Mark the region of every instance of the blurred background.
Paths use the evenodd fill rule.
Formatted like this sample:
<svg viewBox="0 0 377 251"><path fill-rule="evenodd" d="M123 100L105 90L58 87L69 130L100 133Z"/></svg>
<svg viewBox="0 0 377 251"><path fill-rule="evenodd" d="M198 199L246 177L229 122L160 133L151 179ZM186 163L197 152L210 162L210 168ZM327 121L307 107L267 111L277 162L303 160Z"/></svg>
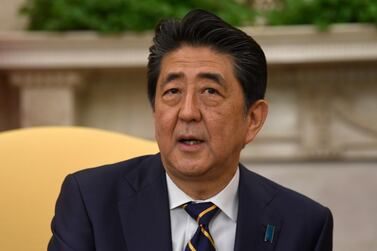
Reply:
<svg viewBox="0 0 377 251"><path fill-rule="evenodd" d="M267 98L270 104L270 113L264 128L255 141L243 150L242 161L247 167L282 184L307 195L329 207L334 215L334 250L351 251L377 251L377 95L377 1L369 0L216 0L187 1L167 0L110 0L106 1L96 0L0 0L0 132L13 129L52 125L73 125L105 129L153 140L154 134L152 113L146 96L146 63L154 25L163 17L182 17L190 8L203 8L214 12L254 37L262 46L267 56L269 71Z"/></svg>

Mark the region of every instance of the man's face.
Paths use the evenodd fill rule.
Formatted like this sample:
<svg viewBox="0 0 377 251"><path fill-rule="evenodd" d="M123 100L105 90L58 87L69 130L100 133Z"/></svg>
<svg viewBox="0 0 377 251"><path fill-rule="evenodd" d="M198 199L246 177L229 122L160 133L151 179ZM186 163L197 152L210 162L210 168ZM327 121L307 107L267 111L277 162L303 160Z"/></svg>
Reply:
<svg viewBox="0 0 377 251"><path fill-rule="evenodd" d="M241 87L234 74L232 58L228 55L216 52L209 48L184 46L164 56L156 88L156 94L154 107L155 129L155 135L160 149L162 161L170 177L182 180L190 180L211 181L225 177L232 177L238 165L240 153L245 144L251 141L257 132L253 118L252 113L244 114L244 98Z"/></svg>

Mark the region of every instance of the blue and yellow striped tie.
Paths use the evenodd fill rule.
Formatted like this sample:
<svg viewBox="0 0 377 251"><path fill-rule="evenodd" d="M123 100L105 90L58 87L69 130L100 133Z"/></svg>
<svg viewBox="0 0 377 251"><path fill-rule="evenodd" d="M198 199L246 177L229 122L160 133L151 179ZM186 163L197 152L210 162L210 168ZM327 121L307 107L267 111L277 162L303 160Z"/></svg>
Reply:
<svg viewBox="0 0 377 251"><path fill-rule="evenodd" d="M216 215L219 210L217 206L210 202L198 203L194 203L190 202L190 203L183 205L183 207L190 216L198 222L198 228L195 233L191 240L190 240L186 246L185 251L215 251L215 244L213 239L209 231L209 224L212 218Z"/></svg>

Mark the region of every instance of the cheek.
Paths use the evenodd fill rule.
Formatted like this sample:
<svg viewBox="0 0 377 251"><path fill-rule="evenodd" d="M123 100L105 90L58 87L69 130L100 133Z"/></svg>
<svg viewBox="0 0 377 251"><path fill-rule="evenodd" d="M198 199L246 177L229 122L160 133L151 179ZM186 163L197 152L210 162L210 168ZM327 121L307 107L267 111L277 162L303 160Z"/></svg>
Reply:
<svg viewBox="0 0 377 251"><path fill-rule="evenodd" d="M244 116L243 111L244 110L240 111L239 107L228 106L229 107L215 111L212 111L208 117L207 115L207 120L208 130L211 137L215 142L214 142L217 146L221 142L220 146L225 143L238 145L239 144L243 145L246 136L247 130L247 121Z"/></svg>
<svg viewBox="0 0 377 251"><path fill-rule="evenodd" d="M155 127L155 131L156 139L165 140L167 140L163 138L168 136L171 137L173 133L174 129L174 125L176 120L173 111L161 109L156 109L154 115Z"/></svg>
<svg viewBox="0 0 377 251"><path fill-rule="evenodd" d="M230 106L224 106L218 107L214 109L208 108L206 109L207 119L208 124L210 124L212 128L216 128L220 130L228 130L231 128L235 129L240 126L241 122L245 120L243 118L238 107L228 105ZM234 134L238 131L233 131Z"/></svg>
<svg viewBox="0 0 377 251"><path fill-rule="evenodd" d="M208 109L212 111L208 111L207 116L203 116L205 119L205 125L209 136L211 140L209 141L214 145L212 146L221 147L224 142L225 141L235 133L235 129L231 120L229 113L227 112L223 109L219 109L213 110L215 109Z"/></svg>

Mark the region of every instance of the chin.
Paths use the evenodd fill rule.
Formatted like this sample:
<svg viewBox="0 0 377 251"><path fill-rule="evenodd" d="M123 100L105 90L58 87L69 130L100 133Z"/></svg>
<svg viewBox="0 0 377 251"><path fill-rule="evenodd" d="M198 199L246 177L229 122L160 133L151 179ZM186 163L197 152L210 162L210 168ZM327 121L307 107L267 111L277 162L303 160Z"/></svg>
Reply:
<svg viewBox="0 0 377 251"><path fill-rule="evenodd" d="M213 163L208 156L203 157L196 154L183 154L179 152L174 152L169 154L165 157L162 156L163 163L167 165L166 168L169 169L171 174L175 176L183 178L186 177L197 177L204 176L211 170L209 163Z"/></svg>
<svg viewBox="0 0 377 251"><path fill-rule="evenodd" d="M173 167L178 174L183 177L201 177L206 175L206 173L208 173L210 168L207 166L200 165L199 163L176 163L178 164Z"/></svg>

